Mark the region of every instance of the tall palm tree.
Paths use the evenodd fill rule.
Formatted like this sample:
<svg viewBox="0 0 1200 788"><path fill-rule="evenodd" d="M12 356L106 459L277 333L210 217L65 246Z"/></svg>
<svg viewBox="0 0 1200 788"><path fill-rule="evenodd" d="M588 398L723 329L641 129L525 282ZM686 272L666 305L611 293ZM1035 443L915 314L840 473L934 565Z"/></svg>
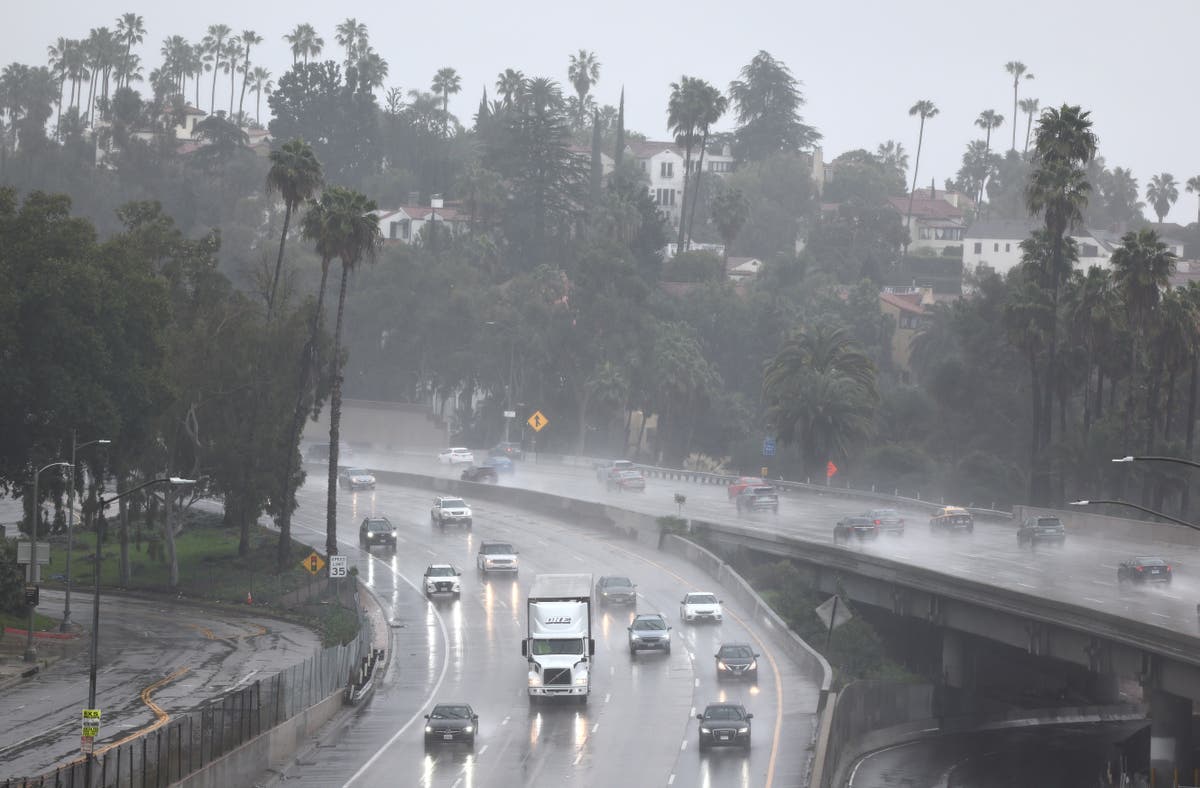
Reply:
<svg viewBox="0 0 1200 788"><path fill-rule="evenodd" d="M125 13L116 21L117 39L125 44L125 48L122 60L121 74L127 73L127 63L129 59L132 45L142 43L146 32L143 18L135 13ZM118 80L117 87L121 87L123 83Z"/></svg>
<svg viewBox="0 0 1200 788"><path fill-rule="evenodd" d="M908 115L913 116L919 116L920 120L918 144L915 158L913 184L910 195L905 226L911 237L911 218L913 203L913 197L915 193L919 169L920 158L923 142L923 131L926 120L937 115L939 111L931 100L919 100L909 110ZM906 250L909 242L905 242Z"/></svg>
<svg viewBox="0 0 1200 788"><path fill-rule="evenodd" d="M1015 150L1016 121L1019 102L1017 96L1021 79L1030 80L1034 78L1033 73L1027 73L1027 69L1026 65L1019 61L1009 61L1004 66L1007 73L1013 77L1013 128L1011 150Z"/></svg>
<svg viewBox="0 0 1200 788"><path fill-rule="evenodd" d="M239 37L235 36L229 39L225 46L226 59L222 69L230 75L229 117L232 122L237 122L233 115L236 91L235 86L236 76L239 70L242 52L242 44Z"/></svg>
<svg viewBox="0 0 1200 788"><path fill-rule="evenodd" d="M688 188L692 169L691 162L692 151L697 141L696 134L704 108L702 104L702 80L684 75L679 82L671 83L671 92L668 104L668 125L675 138L676 143L683 146L685 152L684 175L677 243L677 252L684 252L686 204L689 194Z"/></svg>
<svg viewBox="0 0 1200 788"><path fill-rule="evenodd" d="M264 93L268 95L272 92L273 88L271 77L271 72L264 67L255 66L251 74L252 85L251 92L255 94L256 110L256 123L261 126L261 98Z"/></svg>
<svg viewBox="0 0 1200 788"><path fill-rule="evenodd" d="M985 150L990 155L990 137L993 129L998 128L1004 122L1004 117L993 110L989 109L980 113L979 117L975 120L975 124L985 131ZM980 181L977 201L977 205L982 203L985 178Z"/></svg>
<svg viewBox="0 0 1200 788"><path fill-rule="evenodd" d="M503 101L505 107L512 107L519 103L520 98L526 89L527 81L523 72L509 68L498 76L495 86L498 94Z"/></svg>
<svg viewBox="0 0 1200 788"><path fill-rule="evenodd" d="M208 26L206 35L201 43L208 57L212 62L213 79L210 100L210 112L215 114L215 91L218 71L221 65L222 59L225 55L225 42L232 30L228 25L220 24Z"/></svg>
<svg viewBox="0 0 1200 788"><path fill-rule="evenodd" d="M318 245L335 252L342 265L333 347L328 374L332 383L330 401L329 494L327 500L327 523L326 550L331 555L337 554L337 500L338 474L337 463L340 435L342 372L343 355L340 343L344 321L344 306L350 273L363 261L373 261L382 239L378 219L373 212L377 208L376 203L360 193L340 187L334 187L323 192L319 203L324 214Z"/></svg>
<svg viewBox="0 0 1200 788"><path fill-rule="evenodd" d="M1019 103L1019 107L1021 111L1027 114L1027 130L1023 153L1027 153L1029 145L1030 136L1032 128L1033 117L1038 112L1039 106L1039 100L1036 98L1028 98L1026 99L1021 99Z"/></svg>
<svg viewBox="0 0 1200 788"><path fill-rule="evenodd" d="M448 99L451 94L456 94L461 91L461 78L453 67L443 67L437 71L432 82L432 91L436 94L441 94L442 99L443 129L443 136L448 138L448 125L450 116L448 112Z"/></svg>
<svg viewBox="0 0 1200 788"><path fill-rule="evenodd" d="M345 65L351 66L357 63L368 40L368 30L366 24L358 22L355 18L347 18L335 27L335 39L338 44L344 47L346 54Z"/></svg>
<svg viewBox="0 0 1200 788"><path fill-rule="evenodd" d="M702 79L697 86L699 108L698 127L701 135L699 160L696 172L696 180L689 212L687 235L684 243L689 246L697 203L701 193L700 188L702 183L704 160L711 126L719 121L728 108L728 100L719 89Z"/></svg>
<svg viewBox="0 0 1200 788"><path fill-rule="evenodd" d="M301 139L292 139L270 154L271 167L268 172L266 185L268 193L279 192L285 204L285 213L277 259L268 296L267 319L270 323L273 312L282 265L286 240L293 212L302 203L312 198L322 184L323 179L322 168L310 145Z"/></svg>
<svg viewBox="0 0 1200 788"><path fill-rule="evenodd" d="M1188 179L1186 183L1186 192L1200 195L1200 175L1196 175ZM1197 224L1200 226L1200 206L1198 206Z"/></svg>
<svg viewBox="0 0 1200 788"><path fill-rule="evenodd" d="M310 57L318 57L324 48L324 39L318 36L313 26L307 22L297 25L290 34L286 34L282 37L289 45L293 58L293 65L298 64L302 58L305 65L309 63Z"/></svg>
<svg viewBox="0 0 1200 788"><path fill-rule="evenodd" d="M212 70L211 58L203 41L191 46L191 53L188 62L188 72L193 79L195 92L195 105L196 109L201 109L200 102L200 95L201 79L204 73Z"/></svg>
<svg viewBox="0 0 1200 788"><path fill-rule="evenodd" d="M1093 368L1097 370L1098 399L1101 392L1102 372L1098 368L1097 353L1102 352L1104 339L1111 335L1116 311L1112 277L1108 270L1099 266L1090 266L1086 273L1072 272L1064 300L1066 307L1066 319L1069 325L1068 334L1084 351L1087 376L1085 381L1083 426L1085 435L1090 428L1092 417L1091 377Z"/></svg>
<svg viewBox="0 0 1200 788"><path fill-rule="evenodd" d="M247 89L247 83L252 75L250 54L252 46L262 43L263 38L254 31L248 29L241 32L240 39L244 48L242 55L242 66L241 71L243 75L242 87L238 103L237 123L244 125L243 116L244 99Z"/></svg>
<svg viewBox="0 0 1200 788"><path fill-rule="evenodd" d="M1153 176L1147 186L1145 196L1158 218L1160 225L1173 205L1177 201L1179 194L1177 182L1172 174L1164 172Z"/></svg>
<svg viewBox="0 0 1200 788"><path fill-rule="evenodd" d="M591 86L598 81L600 70L600 64L594 52L590 52L584 49L580 49L577 54L571 54L568 70L568 78L577 93L579 101L578 108L579 115L575 119L578 126L582 127L584 120L590 113L587 106L587 99Z"/></svg>
<svg viewBox="0 0 1200 788"><path fill-rule="evenodd" d="M71 51L74 42L70 39L60 36L55 43L47 47L48 63L52 74L57 78L59 85L58 95L56 100L57 114L55 133L56 138L60 135L61 127L62 96L70 70Z"/></svg>

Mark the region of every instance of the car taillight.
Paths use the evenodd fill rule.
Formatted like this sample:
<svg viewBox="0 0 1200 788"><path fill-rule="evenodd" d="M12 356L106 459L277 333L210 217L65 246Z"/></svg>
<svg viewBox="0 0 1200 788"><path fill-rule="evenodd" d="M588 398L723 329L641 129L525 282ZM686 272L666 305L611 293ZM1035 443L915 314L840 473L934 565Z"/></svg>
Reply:
<svg viewBox="0 0 1200 788"><path fill-rule="evenodd" d="M873 523L877 526L881 524L881 522L879 519L875 519Z"/></svg>
<svg viewBox="0 0 1200 788"><path fill-rule="evenodd" d="M1140 573L1144 571L1144 567L1139 565L1140 566L1135 567L1135 570Z"/></svg>
<svg viewBox="0 0 1200 788"><path fill-rule="evenodd" d="M1171 572L1172 570L1172 569L1171 565L1166 565L1165 569L1166 569L1167 572Z"/></svg>

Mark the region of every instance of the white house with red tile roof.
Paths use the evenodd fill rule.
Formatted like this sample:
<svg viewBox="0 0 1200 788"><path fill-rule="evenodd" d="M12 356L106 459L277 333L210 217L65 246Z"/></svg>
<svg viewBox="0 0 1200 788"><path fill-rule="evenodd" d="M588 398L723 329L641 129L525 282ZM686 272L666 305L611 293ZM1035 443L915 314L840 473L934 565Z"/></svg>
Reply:
<svg viewBox="0 0 1200 788"><path fill-rule="evenodd" d="M625 149L649 180L648 194L673 226L678 226L683 199L685 160L685 149L674 142L658 141L629 141ZM733 171L734 159L727 146L719 150L710 148L704 155L703 170L706 176L711 174L720 175ZM692 174L698 173L700 166L700 153L698 146L692 150Z"/></svg>
<svg viewBox="0 0 1200 788"><path fill-rule="evenodd" d="M902 382L909 382L911 371L910 363L912 342L927 320L927 310L934 302L933 288L923 287L885 287L879 294L880 309L883 314L892 316L896 325L891 344L891 359L894 366L900 373Z"/></svg>
<svg viewBox="0 0 1200 788"><path fill-rule="evenodd" d="M932 197L929 189L919 189L914 192L911 199L911 218L909 250L929 250L940 255L944 249L951 246L962 246L966 224L966 214L964 208L959 206L956 193L938 192ZM888 197L889 204L900 214L903 224L909 215L910 201L909 196Z"/></svg>
<svg viewBox="0 0 1200 788"><path fill-rule="evenodd" d="M381 232L385 243L413 243L425 226L432 221L456 234L465 230L469 217L457 207L450 206L434 209L428 206L405 205L395 208L377 210L373 212L378 218Z"/></svg>

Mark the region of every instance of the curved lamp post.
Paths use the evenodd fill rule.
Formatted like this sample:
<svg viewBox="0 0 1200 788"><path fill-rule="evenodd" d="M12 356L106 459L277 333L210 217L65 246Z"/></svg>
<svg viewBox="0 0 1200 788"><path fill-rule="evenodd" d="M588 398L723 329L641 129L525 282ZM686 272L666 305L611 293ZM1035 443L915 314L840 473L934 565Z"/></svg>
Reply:
<svg viewBox="0 0 1200 788"><path fill-rule="evenodd" d="M37 551L39 524L40 526L39 483L40 473L54 467L72 466L72 463L60 461L48 464L36 470L34 474L31 537L31 546L29 570L29 577L31 584L38 576ZM33 641L34 619L36 604L28 604L27 639L24 657L24 662L34 662L37 658L36 651Z"/></svg>
<svg viewBox="0 0 1200 788"><path fill-rule="evenodd" d="M73 548L74 516L75 480L73 472L69 492L68 519L68 538L66 564L65 601L63 617L60 627L60 632L67 632L70 626L71 574L71 563ZM107 445L112 442L107 439L97 439L80 444L76 443L76 433L72 429L72 454L71 465L74 470L76 459L76 451L92 445Z"/></svg>
<svg viewBox="0 0 1200 788"><path fill-rule="evenodd" d="M1164 519L1172 523L1195 530L1200 530L1200 526L1148 508L1134 503L1116 500L1079 500L1068 502L1068 505L1075 506L1104 505L1115 505L1128 507L1156 517Z"/></svg>

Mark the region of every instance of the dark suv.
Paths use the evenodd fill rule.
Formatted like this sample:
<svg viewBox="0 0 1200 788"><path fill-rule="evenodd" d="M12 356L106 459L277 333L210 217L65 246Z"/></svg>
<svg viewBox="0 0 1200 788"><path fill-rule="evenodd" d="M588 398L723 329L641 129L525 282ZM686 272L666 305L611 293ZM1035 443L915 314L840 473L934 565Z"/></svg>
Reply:
<svg viewBox="0 0 1200 788"><path fill-rule="evenodd" d="M501 442L489 450L489 456L494 457L502 456L514 460L521 460L524 458L522 446L519 442Z"/></svg>
<svg viewBox="0 0 1200 788"><path fill-rule="evenodd" d="M381 516L365 517L360 526L360 543L369 550L374 545L388 545L395 549L397 542L396 528L388 518Z"/></svg>
<svg viewBox="0 0 1200 788"><path fill-rule="evenodd" d="M1066 535L1065 527L1059 518L1055 516L1034 516L1026 519L1019 528L1017 534L1018 546L1028 545L1033 547L1040 543L1056 544L1061 546L1065 543Z"/></svg>
<svg viewBox="0 0 1200 788"><path fill-rule="evenodd" d="M472 466L462 471L460 476L461 480L482 483L487 483L494 484L498 483L498 475L495 467L488 465L482 465L478 466Z"/></svg>
<svg viewBox="0 0 1200 788"><path fill-rule="evenodd" d="M844 518L837 523L834 530L834 537L835 543L848 542L852 539L861 541L878 539L880 527L874 523L873 519L863 515L852 515Z"/></svg>

